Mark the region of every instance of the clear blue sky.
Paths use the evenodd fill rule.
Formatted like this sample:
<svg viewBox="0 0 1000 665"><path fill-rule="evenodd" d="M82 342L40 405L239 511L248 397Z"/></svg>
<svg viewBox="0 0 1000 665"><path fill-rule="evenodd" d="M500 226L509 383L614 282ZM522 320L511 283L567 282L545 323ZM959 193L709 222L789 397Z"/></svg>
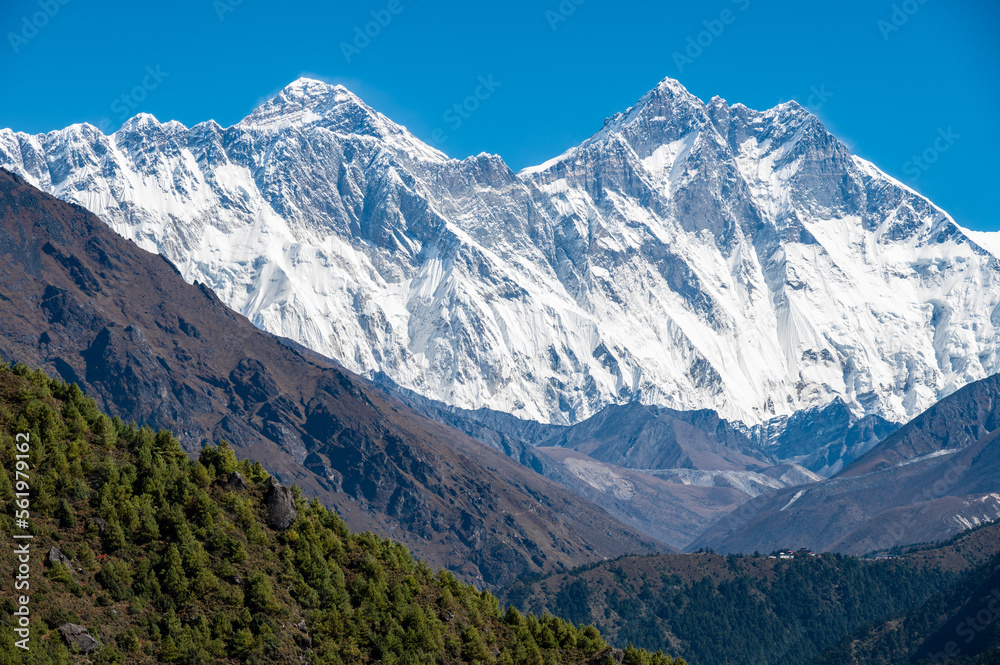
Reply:
<svg viewBox="0 0 1000 665"><path fill-rule="evenodd" d="M1000 88L1000 2L981 0L850 0L834 3L807 3L778 0L733 0L621 3L608 0L476 2L401 0L341 2L265 2L261 0L176 0L172 2L112 2L104 0L6 0L0 4L0 126L40 133L83 120L117 129L125 112L145 111L190 125L212 117L224 125L235 123L263 99L302 74L345 84L370 104L430 143L438 128L439 147L455 158L486 151L499 154L515 169L544 161L593 134L606 116L628 107L666 75L677 79L703 100L716 94L761 110L792 98L813 106L826 125L858 153L933 199L969 228L1000 231L1000 218L994 206L1000 138L997 128ZM447 110L476 91L480 76L500 83L459 126ZM343 53L375 11L387 24L358 52ZM917 164L911 159L926 151L934 164ZM705 45L685 54L691 38ZM679 63L674 53L698 56ZM950 129L952 139L935 141Z"/></svg>

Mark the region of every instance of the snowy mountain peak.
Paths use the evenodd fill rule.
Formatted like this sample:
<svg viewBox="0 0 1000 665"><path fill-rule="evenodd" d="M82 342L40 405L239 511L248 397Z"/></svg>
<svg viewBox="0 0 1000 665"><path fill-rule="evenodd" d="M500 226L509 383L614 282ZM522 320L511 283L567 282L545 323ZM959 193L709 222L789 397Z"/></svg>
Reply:
<svg viewBox="0 0 1000 665"><path fill-rule="evenodd" d="M332 116L353 114L360 118L377 116L377 113L342 85L334 85L308 78L298 78L255 109L241 124L262 127L276 127L317 123Z"/></svg>
<svg viewBox="0 0 1000 665"><path fill-rule="evenodd" d="M338 106L348 106L360 109L367 113L376 114L371 108L344 86L339 84L331 84L318 80L304 77L296 80L286 86L267 102L263 106L271 105L289 110L299 107L310 109L320 114Z"/></svg>
<svg viewBox="0 0 1000 665"><path fill-rule="evenodd" d="M717 95L710 99L707 105L710 115L715 119L721 117L729 117L731 110L725 99Z"/></svg>
<svg viewBox="0 0 1000 665"><path fill-rule="evenodd" d="M141 112L130 118L123 124L123 128L133 129L151 126L155 125L158 126L161 124L152 114L145 112Z"/></svg>
<svg viewBox="0 0 1000 665"><path fill-rule="evenodd" d="M674 121L690 115L704 116L705 104L688 90L679 82L669 77L661 81L624 114L623 125L643 119L664 122Z"/></svg>
<svg viewBox="0 0 1000 665"><path fill-rule="evenodd" d="M238 124L243 128L274 131L320 127L345 136L371 137L385 144L389 148L410 159L438 162L448 161L447 156L419 140L404 127L393 122L367 104L343 85L335 85L308 78L299 78L284 88L273 97L258 107Z"/></svg>
<svg viewBox="0 0 1000 665"><path fill-rule="evenodd" d="M790 100L764 112L762 116L774 122L795 127L807 127L814 133L839 141L827 132L821 120L813 113L794 100Z"/></svg>
<svg viewBox="0 0 1000 665"><path fill-rule="evenodd" d="M778 104L775 108L776 111L789 113L798 115L799 114L804 113L812 115L794 99Z"/></svg>
<svg viewBox="0 0 1000 665"><path fill-rule="evenodd" d="M76 123L61 130L54 131L40 136L51 137L55 138L60 137L64 138L69 137L81 138L86 137L92 137L96 135L102 135L100 129L91 123L85 122L83 123ZM9 130L0 130L3 132L9 132L12 136L14 133ZM27 137L27 135L18 133L17 136Z"/></svg>
<svg viewBox="0 0 1000 665"><path fill-rule="evenodd" d="M370 377L382 371L398 385L463 408L487 407L546 422L573 423L610 404L640 400L680 409L714 409L726 418L754 425L840 400L853 412L901 422L966 383L1000 371L1000 263L995 235L972 240L931 202L852 154L806 109L792 102L761 112L714 97L706 104L667 78L582 144L541 165L513 174L498 155L450 160L340 86L299 78L229 129L207 121L190 129L138 115L110 139L85 127L33 136L0 130L0 165L26 176L35 185L90 208L121 234L167 256L187 278L209 284L226 303L266 330L289 337Z"/></svg>
<svg viewBox="0 0 1000 665"><path fill-rule="evenodd" d="M157 134L174 135L188 131L187 127L178 121L174 120L170 120L166 122L160 122L156 117L149 113L139 113L126 121L118 131L114 133L114 136L119 137L131 135L150 134Z"/></svg>
<svg viewBox="0 0 1000 665"><path fill-rule="evenodd" d="M300 77L283 88L280 94L284 94L287 96L325 96L331 93L341 92L350 93L345 86L338 84L330 84L320 80L308 77Z"/></svg>
<svg viewBox="0 0 1000 665"><path fill-rule="evenodd" d="M691 94L684 85L677 80L670 77L664 77L648 94L661 94L680 95L691 96Z"/></svg>

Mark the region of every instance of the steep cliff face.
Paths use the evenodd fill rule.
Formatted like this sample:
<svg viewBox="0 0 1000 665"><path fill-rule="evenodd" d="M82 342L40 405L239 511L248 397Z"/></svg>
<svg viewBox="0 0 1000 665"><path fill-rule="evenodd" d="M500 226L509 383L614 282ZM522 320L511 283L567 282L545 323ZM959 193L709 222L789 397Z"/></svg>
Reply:
<svg viewBox="0 0 1000 665"><path fill-rule="evenodd" d="M984 247L1000 245L992 235L970 237L936 206L856 156L795 102L759 112L715 98L705 104L669 78L581 145L540 166L515 174L496 155L450 160L339 87L301 78L231 128L208 122L189 128L141 114L110 137L85 124L34 137L0 130L0 162L40 188L94 211L118 233L172 260L187 281L201 281L260 328L295 340L365 376L383 372L398 385L458 407L492 409L549 423L577 423L608 405L639 400L682 410L710 409L752 427L842 400L855 420L870 414L901 423L963 385L1000 370L1000 261Z"/></svg>

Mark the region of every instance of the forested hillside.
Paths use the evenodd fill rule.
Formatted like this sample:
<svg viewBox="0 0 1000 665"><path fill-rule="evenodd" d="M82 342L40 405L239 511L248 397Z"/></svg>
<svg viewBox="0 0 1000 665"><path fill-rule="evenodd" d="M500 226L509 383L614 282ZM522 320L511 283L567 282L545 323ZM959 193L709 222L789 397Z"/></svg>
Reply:
<svg viewBox="0 0 1000 665"><path fill-rule="evenodd" d="M828 650L810 665L925 665L946 663L950 665L994 665L1000 661L1000 555L996 555L985 563L976 567L950 588L933 596L919 607L900 617L866 627Z"/></svg>
<svg viewBox="0 0 1000 665"><path fill-rule="evenodd" d="M604 663L622 660L629 665L673 665L675 659L629 649L624 653L611 650L594 627L575 625L548 615L522 615L490 595L414 559L404 546L368 533L351 533L339 516L314 500L306 503L298 489L279 486L259 463L239 460L227 445L206 448L193 462L169 432L141 428L104 415L79 389L22 366L0 365L0 511L3 623L0 627L0 663L291 663ZM29 483L30 541L11 538L26 533L14 520L17 480ZM13 590L17 562L14 543L30 542L29 589ZM9 620L20 610L20 594L30 594L28 651L15 646L22 638ZM27 481L15 477L16 461L27 461Z"/></svg>
<svg viewBox="0 0 1000 665"><path fill-rule="evenodd" d="M524 610L554 613L576 622L593 623L614 641L648 648L670 650L694 665L718 665L752 663L805 663L865 625L910 611L961 577L955 569L961 557L953 552L948 565L935 565L931 553L921 553L919 561L900 558L875 562L830 553L814 557L803 553L792 559L702 553L624 558L588 566L567 573L524 579L507 589L501 598Z"/></svg>

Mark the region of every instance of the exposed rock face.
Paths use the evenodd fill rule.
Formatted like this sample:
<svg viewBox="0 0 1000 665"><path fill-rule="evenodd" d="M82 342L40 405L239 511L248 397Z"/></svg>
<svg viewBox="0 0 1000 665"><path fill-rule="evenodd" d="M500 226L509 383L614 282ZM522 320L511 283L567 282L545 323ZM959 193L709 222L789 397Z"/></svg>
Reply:
<svg viewBox="0 0 1000 665"><path fill-rule="evenodd" d="M71 572L73 571L72 561L56 547L52 545L47 555L47 559L50 564L62 563L68 567Z"/></svg>
<svg viewBox="0 0 1000 665"><path fill-rule="evenodd" d="M93 653L100 648L100 642L95 638L82 626L70 623L60 625L59 630L68 644L74 648L85 654Z"/></svg>
<svg viewBox="0 0 1000 665"><path fill-rule="evenodd" d="M244 477L238 472L234 472L229 475L227 482L229 488L237 491L249 489L249 485Z"/></svg>
<svg viewBox="0 0 1000 665"><path fill-rule="evenodd" d="M893 433L899 426L876 415L859 417L839 398L825 406L801 411L787 418L779 418L751 430L751 436L760 448L781 461L796 463L823 477L832 476Z"/></svg>
<svg viewBox="0 0 1000 665"><path fill-rule="evenodd" d="M283 486L272 477L268 482L268 488L265 495L265 503L267 510L267 522L273 529L286 530L296 521L297 515L294 499L291 489Z"/></svg>
<svg viewBox="0 0 1000 665"><path fill-rule="evenodd" d="M20 361L78 383L108 414L174 431L187 449L196 455L204 441L229 440L239 457L261 460L285 485L295 484L338 511L353 530L390 534L431 564L461 570L464 578L494 585L527 570L541 571L660 547L658 542L622 525L593 505L465 436L418 415L328 359L259 330L228 308L206 287L187 284L170 263L121 238L83 208L56 200L0 169L0 356L6 361Z"/></svg>

